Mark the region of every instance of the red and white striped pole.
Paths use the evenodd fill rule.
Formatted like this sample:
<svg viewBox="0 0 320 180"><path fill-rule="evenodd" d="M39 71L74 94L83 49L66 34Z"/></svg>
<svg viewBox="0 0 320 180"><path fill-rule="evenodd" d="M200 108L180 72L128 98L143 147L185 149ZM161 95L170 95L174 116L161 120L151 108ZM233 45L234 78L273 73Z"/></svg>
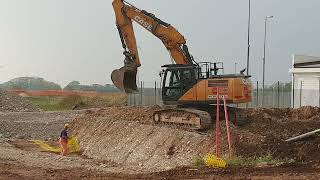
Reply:
<svg viewBox="0 0 320 180"><path fill-rule="evenodd" d="M226 104L226 100L225 96L223 96L224 106L225 118L226 122L227 134L228 139L229 153L229 158L233 157L232 156L232 151L231 142L231 138L229 126L229 120L227 108Z"/></svg>
<svg viewBox="0 0 320 180"><path fill-rule="evenodd" d="M216 100L217 100L216 105L216 156L218 159L219 155L219 148L220 132L220 123L219 118L220 120L219 113L220 100L219 97L219 87L217 87Z"/></svg>

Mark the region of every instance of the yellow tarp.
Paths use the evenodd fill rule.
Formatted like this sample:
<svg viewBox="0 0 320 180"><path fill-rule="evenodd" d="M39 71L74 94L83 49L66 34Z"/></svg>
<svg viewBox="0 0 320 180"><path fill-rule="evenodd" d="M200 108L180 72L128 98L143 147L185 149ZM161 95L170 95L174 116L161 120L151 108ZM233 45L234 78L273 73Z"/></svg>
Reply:
<svg viewBox="0 0 320 180"><path fill-rule="evenodd" d="M43 141L37 140L32 141L42 149L46 151L55 153L59 153L61 152L60 147L54 147L49 145ZM69 153L75 153L80 152L80 146L76 138L76 137L73 136L69 138L68 143L68 149Z"/></svg>
<svg viewBox="0 0 320 180"><path fill-rule="evenodd" d="M227 162L222 159L218 158L214 155L210 154L208 154L203 157L203 158L205 165L211 167L226 168Z"/></svg>

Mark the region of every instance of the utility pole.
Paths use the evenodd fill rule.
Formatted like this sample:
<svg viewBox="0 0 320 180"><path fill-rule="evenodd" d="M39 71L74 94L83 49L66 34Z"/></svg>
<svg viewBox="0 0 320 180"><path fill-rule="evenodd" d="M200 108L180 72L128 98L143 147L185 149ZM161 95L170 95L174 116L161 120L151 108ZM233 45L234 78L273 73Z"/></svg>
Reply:
<svg viewBox="0 0 320 180"><path fill-rule="evenodd" d="M249 75L249 65L250 61L249 63L250 57L250 33L251 17L251 0L249 0L249 6L248 21L248 35L247 50L247 75Z"/></svg>
<svg viewBox="0 0 320 180"><path fill-rule="evenodd" d="M265 19L265 24L264 39L264 47L263 62L263 75L262 90L262 106L264 106L265 90L264 92L265 88L265 70L266 54L266 47L267 31L267 20L270 19L271 19L275 16L266 16Z"/></svg>

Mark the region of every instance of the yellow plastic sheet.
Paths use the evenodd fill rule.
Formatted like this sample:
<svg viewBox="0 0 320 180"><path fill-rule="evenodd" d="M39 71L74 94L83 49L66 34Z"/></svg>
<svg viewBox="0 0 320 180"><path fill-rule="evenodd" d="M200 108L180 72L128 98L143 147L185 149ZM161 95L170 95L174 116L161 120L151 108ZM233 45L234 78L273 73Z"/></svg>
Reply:
<svg viewBox="0 0 320 180"><path fill-rule="evenodd" d="M203 159L206 166L213 167L222 168L226 168L227 162L222 159L215 157L217 156L210 154L208 154L204 156Z"/></svg>
<svg viewBox="0 0 320 180"><path fill-rule="evenodd" d="M49 145L43 141L37 140L32 141L42 149L46 151L56 153L60 153L61 151L60 147L54 147ZM68 149L69 153L76 153L80 152L80 146L76 138L76 137L73 136L69 138L68 143Z"/></svg>

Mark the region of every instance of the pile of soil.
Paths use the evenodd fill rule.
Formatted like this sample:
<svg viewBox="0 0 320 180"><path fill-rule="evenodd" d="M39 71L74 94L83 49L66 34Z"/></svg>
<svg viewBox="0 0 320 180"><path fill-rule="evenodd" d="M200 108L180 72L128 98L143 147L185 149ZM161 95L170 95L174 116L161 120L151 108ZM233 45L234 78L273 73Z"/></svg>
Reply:
<svg viewBox="0 0 320 180"><path fill-rule="evenodd" d="M159 107L112 107L108 108L95 110L87 110L86 115L75 119L71 124L73 132L77 137L84 155L90 158L111 161L124 166L135 167L142 171L161 171L183 166L191 165L197 155L203 155L207 153L214 153L214 137L212 133L200 134L196 131L189 131L182 128L170 125L157 125L152 122L152 116L155 110L159 110ZM221 142L222 149L227 150L227 143L225 136ZM221 154L226 154L226 151L221 150Z"/></svg>
<svg viewBox="0 0 320 180"><path fill-rule="evenodd" d="M139 121L138 122L145 124L153 124L153 116L154 112L161 109L162 108L158 106L148 107L132 107L126 106L124 107L112 107L96 109L90 109L86 111L86 117L82 117L85 119L88 118L99 117L103 117L114 120Z"/></svg>
<svg viewBox="0 0 320 180"><path fill-rule="evenodd" d="M236 129L237 138L236 143L236 151L238 155L247 156L259 156L267 154L271 154L280 159L292 159L299 162L308 162L319 161L320 157L320 153L318 153L320 149L320 137L316 135L307 139L295 142L285 142L285 140L320 128L320 110L316 107L302 107L298 109L285 108L257 109L246 109L250 123L240 128Z"/></svg>
<svg viewBox="0 0 320 180"><path fill-rule="evenodd" d="M192 160L199 155L215 152L215 132L213 128L206 132L193 131L172 125L153 124L152 118L153 112L161 108L159 107L111 107L103 109L87 110L85 115L76 119L72 123L73 132L77 135L85 155L91 158L112 161L117 163L141 168L141 170L156 171L192 164ZM320 127L320 112L318 108L307 107L303 107L298 109L292 109L288 108L280 109L276 108L272 109L242 109L241 112L246 114L248 122L244 126L236 127L231 125L234 152L237 156L248 157L264 157L269 154L278 159L286 161L293 159L297 162L319 162L320 156L319 152L320 148L320 140L319 136L296 142L285 142L286 139L314 130ZM225 125L221 119L221 141L220 155L227 157L228 151L226 132Z"/></svg>
<svg viewBox="0 0 320 180"><path fill-rule="evenodd" d="M8 92L4 90L0 89L0 112L38 112L41 110L38 108L33 106L29 101L24 98L14 94Z"/></svg>

